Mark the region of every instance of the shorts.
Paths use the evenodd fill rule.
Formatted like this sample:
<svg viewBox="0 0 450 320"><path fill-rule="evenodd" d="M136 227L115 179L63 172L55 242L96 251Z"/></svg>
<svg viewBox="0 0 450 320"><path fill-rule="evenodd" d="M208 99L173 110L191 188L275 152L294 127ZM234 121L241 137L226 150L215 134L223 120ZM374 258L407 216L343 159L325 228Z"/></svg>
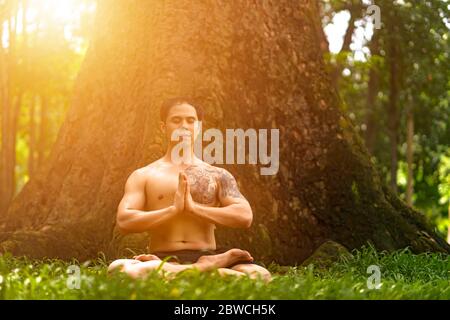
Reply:
<svg viewBox="0 0 450 320"><path fill-rule="evenodd" d="M173 262L181 264L192 264L196 263L201 256L214 255L223 253L229 250L224 248L223 249L209 250L185 250L158 252L151 252L151 254L158 256L162 260L169 258L165 261L169 262ZM230 268L236 265L241 264L255 264L254 262L242 261L238 261L227 267Z"/></svg>

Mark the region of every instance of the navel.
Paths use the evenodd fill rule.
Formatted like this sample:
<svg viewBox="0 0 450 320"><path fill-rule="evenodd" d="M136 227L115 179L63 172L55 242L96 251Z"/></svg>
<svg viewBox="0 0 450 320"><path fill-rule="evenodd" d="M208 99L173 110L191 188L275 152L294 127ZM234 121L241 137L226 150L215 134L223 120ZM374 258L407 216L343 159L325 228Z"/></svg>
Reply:
<svg viewBox="0 0 450 320"><path fill-rule="evenodd" d="M162 200L164 197L162 194L158 196L158 200Z"/></svg>

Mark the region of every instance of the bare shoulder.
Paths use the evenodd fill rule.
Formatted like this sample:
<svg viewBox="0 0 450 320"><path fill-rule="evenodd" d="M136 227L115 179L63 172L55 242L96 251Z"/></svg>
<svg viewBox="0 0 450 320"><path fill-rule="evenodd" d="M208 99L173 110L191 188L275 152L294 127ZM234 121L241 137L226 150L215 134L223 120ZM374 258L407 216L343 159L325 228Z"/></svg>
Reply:
<svg viewBox="0 0 450 320"><path fill-rule="evenodd" d="M205 162L202 162L200 166L202 167L202 169L207 171L214 175L218 181L218 183L221 179L230 178L234 178L232 174L227 170L223 168L215 166L212 165Z"/></svg>
<svg viewBox="0 0 450 320"><path fill-rule="evenodd" d="M142 174L149 175L153 175L160 170L162 170L160 169L166 165L162 159L159 159L143 167L136 170L141 170Z"/></svg>
<svg viewBox="0 0 450 320"><path fill-rule="evenodd" d="M161 159L160 159L153 162L146 166L139 168L135 170L131 173L130 178L136 181L144 181L144 182L155 177L158 171L162 164L162 163Z"/></svg>
<svg viewBox="0 0 450 320"><path fill-rule="evenodd" d="M187 171L192 171L201 172L204 174L214 177L217 183L220 183L220 181L232 178L234 179L234 178L230 172L223 168L214 166L205 162L201 162L187 168Z"/></svg>
<svg viewBox="0 0 450 320"><path fill-rule="evenodd" d="M165 162L164 164L163 158L159 158L161 159L156 160L153 162L149 164L144 167L140 168L142 170L145 172L151 172L157 169L161 168L161 166L164 166Z"/></svg>
<svg viewBox="0 0 450 320"><path fill-rule="evenodd" d="M218 183L220 191L220 196L223 197L240 198L244 198L244 197L239 190L239 188L235 178L228 170L219 167L215 167L210 165L210 166L215 173L217 183Z"/></svg>

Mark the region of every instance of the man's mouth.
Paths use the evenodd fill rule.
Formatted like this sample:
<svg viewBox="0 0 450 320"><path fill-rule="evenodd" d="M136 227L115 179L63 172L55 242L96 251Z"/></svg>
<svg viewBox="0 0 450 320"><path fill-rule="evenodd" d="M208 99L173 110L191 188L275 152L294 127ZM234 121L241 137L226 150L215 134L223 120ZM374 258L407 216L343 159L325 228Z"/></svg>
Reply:
<svg viewBox="0 0 450 320"><path fill-rule="evenodd" d="M180 133L179 131L179 136L183 137L186 136L191 136L191 132L187 131L181 131Z"/></svg>

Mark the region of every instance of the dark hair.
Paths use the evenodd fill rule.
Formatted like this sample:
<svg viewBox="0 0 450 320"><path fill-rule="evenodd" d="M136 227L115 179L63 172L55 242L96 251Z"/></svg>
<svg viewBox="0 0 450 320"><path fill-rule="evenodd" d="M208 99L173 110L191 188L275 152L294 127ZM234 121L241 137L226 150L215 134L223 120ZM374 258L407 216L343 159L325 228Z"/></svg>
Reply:
<svg viewBox="0 0 450 320"><path fill-rule="evenodd" d="M165 122L168 114L171 108L177 105L181 104L186 103L194 107L196 111L198 120L203 120L204 112L202 107L196 103L194 99L189 97L174 97L176 98L172 98L165 100L160 109L160 117L161 121Z"/></svg>

